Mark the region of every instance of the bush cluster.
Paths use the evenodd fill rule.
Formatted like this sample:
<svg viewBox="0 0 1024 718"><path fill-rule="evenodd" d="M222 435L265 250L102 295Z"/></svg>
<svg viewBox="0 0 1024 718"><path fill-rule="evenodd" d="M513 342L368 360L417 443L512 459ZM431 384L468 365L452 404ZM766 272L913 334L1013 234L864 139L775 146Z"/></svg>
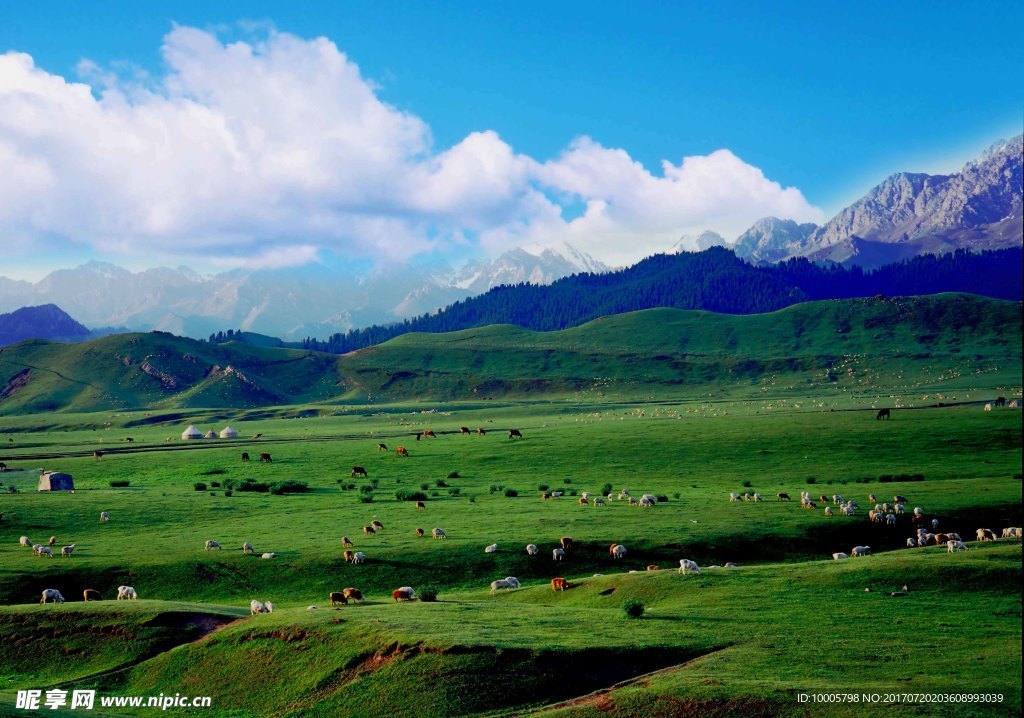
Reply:
<svg viewBox="0 0 1024 718"><path fill-rule="evenodd" d="M645 607L643 603L637 600L628 600L622 604L623 610L628 618L641 618L645 611Z"/></svg>
<svg viewBox="0 0 1024 718"><path fill-rule="evenodd" d="M309 491L308 483L294 480L289 480L278 482L263 482L250 478L246 478L241 480L229 479L222 484L225 489L242 492L270 493L274 495L281 495L289 493L304 493ZM198 483L195 489L199 490Z"/></svg>
<svg viewBox="0 0 1024 718"><path fill-rule="evenodd" d="M428 499L427 494L420 492L415 492L404 489L398 489L394 495L397 501L424 501Z"/></svg>
<svg viewBox="0 0 1024 718"><path fill-rule="evenodd" d="M113 480L109 482L109 486L113 488L121 488L130 486L130 480Z"/></svg>

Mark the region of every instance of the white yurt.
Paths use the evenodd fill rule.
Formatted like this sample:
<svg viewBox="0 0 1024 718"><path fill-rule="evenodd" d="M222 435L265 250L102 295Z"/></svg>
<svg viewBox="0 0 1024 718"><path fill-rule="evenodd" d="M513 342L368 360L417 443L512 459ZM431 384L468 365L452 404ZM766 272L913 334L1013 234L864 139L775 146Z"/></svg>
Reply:
<svg viewBox="0 0 1024 718"><path fill-rule="evenodd" d="M223 439L234 439L238 438L238 432L230 426L226 426L225 428L221 430L219 436Z"/></svg>
<svg viewBox="0 0 1024 718"><path fill-rule="evenodd" d="M204 435L204 438L209 439L214 439L218 438L216 433L215 431L211 429Z"/></svg>
<svg viewBox="0 0 1024 718"><path fill-rule="evenodd" d="M181 438L184 440L188 440L201 439L204 435L193 425L191 425L182 433Z"/></svg>

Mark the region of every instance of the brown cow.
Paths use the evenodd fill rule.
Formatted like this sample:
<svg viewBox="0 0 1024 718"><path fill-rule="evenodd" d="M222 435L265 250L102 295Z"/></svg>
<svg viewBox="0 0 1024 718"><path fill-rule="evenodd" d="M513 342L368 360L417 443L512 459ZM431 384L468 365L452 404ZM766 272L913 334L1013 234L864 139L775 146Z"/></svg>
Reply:
<svg viewBox="0 0 1024 718"><path fill-rule="evenodd" d="M551 587L552 591L565 591L568 587L568 582L563 578L559 577L557 578L553 578L551 582Z"/></svg>
<svg viewBox="0 0 1024 718"><path fill-rule="evenodd" d="M104 452L97 450L93 452L93 456L94 460L98 460L100 459L104 456Z"/></svg>
<svg viewBox="0 0 1024 718"><path fill-rule="evenodd" d="M359 476L368 477L368 474L365 468L361 466L353 466L351 470L351 476L354 477Z"/></svg>
<svg viewBox="0 0 1024 718"><path fill-rule="evenodd" d="M777 500L782 501L791 501L790 497L787 493L783 493L779 492L781 493L777 493Z"/></svg>
<svg viewBox="0 0 1024 718"><path fill-rule="evenodd" d="M543 492L541 496L542 500L547 500L551 498L550 494L547 492Z"/></svg>
<svg viewBox="0 0 1024 718"><path fill-rule="evenodd" d="M259 463L272 463L272 459L270 454L266 452L261 452L259 458Z"/></svg>
<svg viewBox="0 0 1024 718"><path fill-rule="evenodd" d="M471 431L468 427L462 426L464 427L460 427L460 433L466 435L470 435Z"/></svg>
<svg viewBox="0 0 1024 718"><path fill-rule="evenodd" d="M416 501L415 504L415 508L418 509L416 510L425 509L425 503L422 501Z"/></svg>
<svg viewBox="0 0 1024 718"><path fill-rule="evenodd" d="M436 436L435 431L427 429L429 430L424 430L422 434L424 438L436 438Z"/></svg>
<svg viewBox="0 0 1024 718"><path fill-rule="evenodd" d="M388 451L388 447L383 443L379 443L378 446L378 451L381 452L386 452Z"/></svg>
<svg viewBox="0 0 1024 718"><path fill-rule="evenodd" d="M371 535L376 533L376 531L374 527L370 525L367 525L363 527L363 531L365 535Z"/></svg>
<svg viewBox="0 0 1024 718"><path fill-rule="evenodd" d="M83 592L83 600L87 602L90 601L97 601L101 600L101 595L99 591L92 589L86 588Z"/></svg>
<svg viewBox="0 0 1024 718"><path fill-rule="evenodd" d="M478 427L475 433L479 436L483 436L487 433L486 432L483 428Z"/></svg>
<svg viewBox="0 0 1024 718"><path fill-rule="evenodd" d="M509 439L513 439L518 438L522 440L523 436L520 430L516 429L511 429L509 433Z"/></svg>
<svg viewBox="0 0 1024 718"><path fill-rule="evenodd" d="M571 549L573 540L571 537L565 536L560 538L560 546L564 549L568 550Z"/></svg>
<svg viewBox="0 0 1024 718"><path fill-rule="evenodd" d="M56 544L57 540L56 536L52 536L49 539L49 543L47 544L51 547L52 547Z"/></svg>
<svg viewBox="0 0 1024 718"><path fill-rule="evenodd" d="M354 545L350 538L346 536L342 537L343 546L348 547L350 547L355 546Z"/></svg>
<svg viewBox="0 0 1024 718"><path fill-rule="evenodd" d="M655 571L660 570L660 567L657 565L648 565L646 568L647 571Z"/></svg>
<svg viewBox="0 0 1024 718"><path fill-rule="evenodd" d="M398 446L396 449L396 455L399 457L408 457L409 453L405 446Z"/></svg>
<svg viewBox="0 0 1024 718"><path fill-rule="evenodd" d="M372 520L371 525L374 529L378 530L382 530L384 527L382 523L378 520Z"/></svg>
<svg viewBox="0 0 1024 718"><path fill-rule="evenodd" d="M354 552L350 550L345 550L343 553L343 557L346 562L351 562L354 555Z"/></svg>
<svg viewBox="0 0 1024 718"><path fill-rule="evenodd" d="M360 602L364 602L364 597L359 589L349 587L344 589L343 592L344 595L347 599Z"/></svg>
<svg viewBox="0 0 1024 718"><path fill-rule="evenodd" d="M330 592L329 596L332 607L339 604L348 605L348 600L346 596L341 592Z"/></svg>
<svg viewBox="0 0 1024 718"><path fill-rule="evenodd" d="M392 596L395 602L404 601L411 601L415 600L415 594L411 589L402 587L404 588L397 589L393 591Z"/></svg>
<svg viewBox="0 0 1024 718"><path fill-rule="evenodd" d="M415 529L415 533L417 537L421 537L425 535L424 529L420 528Z"/></svg>
<svg viewBox="0 0 1024 718"><path fill-rule="evenodd" d="M244 451L241 455L241 461L244 462L248 462L250 461L250 457L248 453Z"/></svg>
<svg viewBox="0 0 1024 718"><path fill-rule="evenodd" d="M583 506L587 506L589 501L585 498L580 497L578 500L579 505Z"/></svg>

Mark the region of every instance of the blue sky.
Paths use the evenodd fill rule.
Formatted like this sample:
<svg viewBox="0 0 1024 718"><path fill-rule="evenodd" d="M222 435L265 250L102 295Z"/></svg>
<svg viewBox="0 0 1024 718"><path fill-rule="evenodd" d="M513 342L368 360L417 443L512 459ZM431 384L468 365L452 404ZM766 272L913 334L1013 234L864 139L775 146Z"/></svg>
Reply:
<svg viewBox="0 0 1024 718"><path fill-rule="evenodd" d="M559 160L581 136L603 150L621 150L658 178L663 160L679 167L683 157L706 156L723 148L783 188L794 188L823 219L895 170L942 172L954 169L995 140L1021 133L1024 104L1017 75L1024 62L1024 51L1009 29L1022 26L1024 3L798 3L776 4L590 3L285 3L248 2L179 2L170 7L126 2L21 4L0 10L0 52L24 52L46 74L81 82L80 60L125 78L142 69L155 83L168 73L168 59L161 49L175 24L211 33L226 45L235 39L257 43L270 27L305 41L324 36L355 65L381 102L422 122L431 147L413 152L437 156L475 133L491 131L513 152L539 164ZM594 200L616 203L577 178L581 167L605 157L588 146L566 180L566 168L548 167L540 182L568 221ZM504 226L526 214L522 201L499 217L476 198L472 220L433 223L408 251L437 250L430 238L447 232L449 252L480 242L487 218ZM112 239L99 246L77 236L66 248L81 256L131 250ZM21 230L28 244L68 231L56 226ZM231 246L218 245L224 258L237 254ZM693 221L707 224L719 216L712 212ZM258 240L285 247L279 235ZM375 242L363 235L356 253ZM534 241L545 232L513 236ZM326 240L313 240L305 250L312 252ZM85 77L100 95L97 80Z"/></svg>

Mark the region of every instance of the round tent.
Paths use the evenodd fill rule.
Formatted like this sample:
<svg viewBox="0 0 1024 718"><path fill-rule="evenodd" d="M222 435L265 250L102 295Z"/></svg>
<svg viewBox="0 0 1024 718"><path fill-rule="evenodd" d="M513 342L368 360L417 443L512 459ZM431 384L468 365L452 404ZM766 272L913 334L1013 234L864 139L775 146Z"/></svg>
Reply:
<svg viewBox="0 0 1024 718"><path fill-rule="evenodd" d="M190 425L181 435L182 439L185 440L201 439L203 435L194 425Z"/></svg>
<svg viewBox="0 0 1024 718"><path fill-rule="evenodd" d="M217 435L215 431L211 429L204 436L204 438L209 439L216 439Z"/></svg>
<svg viewBox="0 0 1024 718"><path fill-rule="evenodd" d="M219 435L221 439L233 439L238 438L238 432L230 426L227 426L223 429L222 429Z"/></svg>

